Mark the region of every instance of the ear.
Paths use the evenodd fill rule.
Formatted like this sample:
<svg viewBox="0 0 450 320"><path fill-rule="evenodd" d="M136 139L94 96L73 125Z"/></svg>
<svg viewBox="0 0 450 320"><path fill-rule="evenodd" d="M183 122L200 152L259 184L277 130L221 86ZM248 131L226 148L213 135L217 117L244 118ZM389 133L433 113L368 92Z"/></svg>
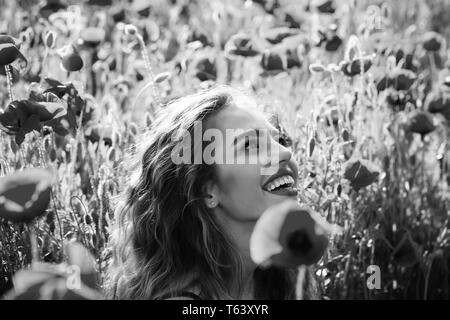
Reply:
<svg viewBox="0 0 450 320"><path fill-rule="evenodd" d="M212 181L207 181L203 187L203 193L204 197L203 200L204 200L207 207L212 209L213 208L217 207L219 203L219 190L217 184L216 184Z"/></svg>

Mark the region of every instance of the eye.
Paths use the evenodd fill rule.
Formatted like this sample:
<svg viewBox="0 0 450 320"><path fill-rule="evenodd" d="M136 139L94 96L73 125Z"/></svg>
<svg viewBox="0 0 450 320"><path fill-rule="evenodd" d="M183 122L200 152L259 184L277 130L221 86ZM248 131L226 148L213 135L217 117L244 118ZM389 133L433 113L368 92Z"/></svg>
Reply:
<svg viewBox="0 0 450 320"><path fill-rule="evenodd" d="M252 138L254 140L256 139L256 143L251 143L250 141L251 137L245 136L244 148L245 150L249 150L253 148L251 147L257 147L255 148L259 149L259 139L255 138Z"/></svg>
<svg viewBox="0 0 450 320"><path fill-rule="evenodd" d="M278 139L278 143L285 147L291 147L292 145L292 139L284 132L279 132Z"/></svg>

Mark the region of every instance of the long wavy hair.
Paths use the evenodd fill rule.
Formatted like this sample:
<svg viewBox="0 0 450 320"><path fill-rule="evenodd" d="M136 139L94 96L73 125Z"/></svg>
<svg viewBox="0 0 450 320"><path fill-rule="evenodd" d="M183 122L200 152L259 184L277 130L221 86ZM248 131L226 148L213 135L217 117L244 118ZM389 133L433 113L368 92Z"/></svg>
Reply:
<svg viewBox="0 0 450 320"><path fill-rule="evenodd" d="M129 185L117 207L115 228L111 235L108 248L110 256L104 287L106 296L113 299L159 299L195 284L200 290L200 296L205 299L231 299L230 284L234 283L243 284L242 260L232 240L205 205L202 187L207 181L216 179L214 165L200 164L176 164L171 159L172 151L181 135L187 131L193 136L194 122L205 120L230 104L238 97L249 98L246 94L236 89L223 85L175 100L161 109L144 138L134 162L136 166ZM290 299L295 298L296 271L281 270L276 268L262 269L257 268L253 275L254 281L254 296L258 299ZM309 274L305 283L305 298L314 297L314 282ZM197 142L192 139L191 150L198 150ZM202 150L206 146L202 143Z"/></svg>

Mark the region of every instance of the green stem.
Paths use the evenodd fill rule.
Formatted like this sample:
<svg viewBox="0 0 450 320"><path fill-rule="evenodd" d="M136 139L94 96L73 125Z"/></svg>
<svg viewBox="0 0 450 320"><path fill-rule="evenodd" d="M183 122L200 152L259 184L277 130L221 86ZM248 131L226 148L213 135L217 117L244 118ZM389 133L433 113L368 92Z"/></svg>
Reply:
<svg viewBox="0 0 450 320"><path fill-rule="evenodd" d="M14 97L12 88L13 84L12 74L9 65L6 65L4 66L7 80L8 91L10 103L14 101Z"/></svg>

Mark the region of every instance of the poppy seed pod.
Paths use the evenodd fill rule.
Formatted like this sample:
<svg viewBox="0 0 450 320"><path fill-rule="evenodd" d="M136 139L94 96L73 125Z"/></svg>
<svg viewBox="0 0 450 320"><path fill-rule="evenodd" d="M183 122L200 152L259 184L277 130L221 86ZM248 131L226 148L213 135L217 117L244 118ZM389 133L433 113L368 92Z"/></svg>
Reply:
<svg viewBox="0 0 450 320"><path fill-rule="evenodd" d="M301 265L310 265L318 262L325 252L328 244L328 237L332 232L332 226L327 223L323 218L306 207L302 207L294 200L289 200L270 207L261 215L255 226L250 239L250 252L252 260L257 264L263 266L275 266L285 268L295 268Z"/></svg>
<svg viewBox="0 0 450 320"><path fill-rule="evenodd" d="M344 178L350 181L351 187L356 191L369 185L376 181L379 175L379 171L374 164L366 160L360 159L350 160L346 163L344 171Z"/></svg>
<svg viewBox="0 0 450 320"><path fill-rule="evenodd" d="M45 169L38 169L34 168L14 173L8 176L0 178L0 217L13 222L29 222L38 217L44 214L50 201L52 175L50 171Z"/></svg>

